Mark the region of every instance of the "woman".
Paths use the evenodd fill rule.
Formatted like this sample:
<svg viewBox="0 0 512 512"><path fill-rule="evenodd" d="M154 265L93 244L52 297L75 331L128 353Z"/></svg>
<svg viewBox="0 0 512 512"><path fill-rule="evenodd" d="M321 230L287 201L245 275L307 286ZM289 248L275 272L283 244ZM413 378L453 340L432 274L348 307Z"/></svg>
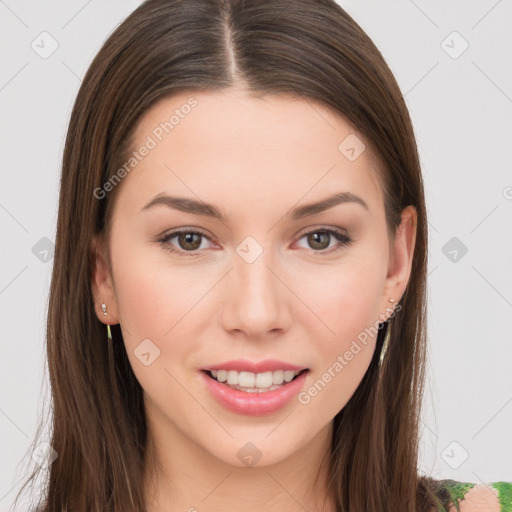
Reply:
<svg viewBox="0 0 512 512"><path fill-rule="evenodd" d="M105 42L85 76L72 113L64 153L54 267L48 319L48 356L54 411L48 491L38 510L99 511L249 510L396 511L456 510L500 510L511 484L498 483L489 488L417 475L418 421L423 386L426 346L427 224L421 171L412 126L399 87L376 47L356 23L333 1L148 0L132 13Z"/></svg>

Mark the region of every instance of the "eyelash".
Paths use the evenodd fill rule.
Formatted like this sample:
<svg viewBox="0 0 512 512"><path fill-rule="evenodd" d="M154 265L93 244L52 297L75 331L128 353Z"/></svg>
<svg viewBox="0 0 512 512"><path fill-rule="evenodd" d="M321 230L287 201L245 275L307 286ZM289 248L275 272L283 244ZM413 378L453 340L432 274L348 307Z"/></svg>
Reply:
<svg viewBox="0 0 512 512"><path fill-rule="evenodd" d="M204 232L187 229L178 229L167 234L162 238L157 240L164 249L181 257L198 256L200 251L183 251L175 248L169 245L170 240L183 233L199 235L211 241L211 240ZM321 255L331 254L338 251L351 244L352 240L345 234L343 232L325 227L320 227L314 230L306 232L299 237L299 240L310 234L317 233L327 233L333 236L338 242L338 246L333 249L318 251L311 249L311 253Z"/></svg>

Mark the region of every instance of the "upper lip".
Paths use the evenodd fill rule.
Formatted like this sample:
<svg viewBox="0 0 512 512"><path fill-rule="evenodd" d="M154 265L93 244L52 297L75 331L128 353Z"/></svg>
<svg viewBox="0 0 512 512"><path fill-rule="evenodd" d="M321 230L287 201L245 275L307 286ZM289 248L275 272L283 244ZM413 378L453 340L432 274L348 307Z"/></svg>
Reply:
<svg viewBox="0 0 512 512"><path fill-rule="evenodd" d="M252 361L245 359L238 360L232 360L202 368L205 370L225 370L227 371L232 370L240 372L241 371L245 371L255 373L262 373L280 370L297 371L299 372L307 368L303 366L300 366L285 362L273 359L268 359L260 361Z"/></svg>

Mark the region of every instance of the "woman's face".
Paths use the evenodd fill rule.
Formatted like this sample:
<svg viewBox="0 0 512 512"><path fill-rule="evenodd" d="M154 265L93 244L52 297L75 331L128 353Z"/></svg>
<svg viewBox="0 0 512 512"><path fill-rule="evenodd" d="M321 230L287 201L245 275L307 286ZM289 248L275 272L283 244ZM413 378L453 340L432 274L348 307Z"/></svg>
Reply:
<svg viewBox="0 0 512 512"><path fill-rule="evenodd" d="M93 286L100 321L119 325L133 370L144 391L149 427L171 443L193 446L204 455L236 466L267 465L286 459L320 436L327 438L332 419L346 404L361 381L374 352L378 324L390 316L388 298L401 299L410 273L416 226L415 209L406 208L397 241L388 240L382 192L370 150L344 119L318 104L288 96L252 97L241 91L232 89L221 92L183 92L161 101L148 111L137 127L133 148L137 153L125 167L113 213L110 246L112 275L99 258ZM239 377L248 386L254 373L268 374L255 380L262 386L288 365L307 370L294 381L269 392L235 391L225 383L214 383L204 369L246 370L239 361L264 365ZM346 199L320 207L306 207L336 196ZM106 302L108 315L101 313L100 302Z"/></svg>

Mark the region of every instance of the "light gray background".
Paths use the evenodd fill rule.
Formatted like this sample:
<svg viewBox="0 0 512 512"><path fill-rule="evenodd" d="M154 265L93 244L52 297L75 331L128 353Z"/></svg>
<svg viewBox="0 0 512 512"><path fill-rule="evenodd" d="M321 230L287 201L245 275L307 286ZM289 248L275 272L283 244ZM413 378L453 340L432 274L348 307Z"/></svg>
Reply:
<svg viewBox="0 0 512 512"><path fill-rule="evenodd" d="M373 1L352 0L339 2L373 38L392 69L405 96L414 124L424 173L430 230L429 297L430 370L426 393L420 470L436 477L481 482L512 479L512 356L511 316L512 310L512 181L510 148L512 144L512 1ZM0 404L0 511L8 510L26 468L34 466L28 451L47 392L40 386L47 385L44 340L52 254L44 251L54 243L61 157L69 116L82 76L106 37L141 2L137 1L26 1L0 0L0 34L1 168L0 217L2 240L0 286L1 319ZM59 47L45 59L39 54L50 49L52 37Z"/></svg>

